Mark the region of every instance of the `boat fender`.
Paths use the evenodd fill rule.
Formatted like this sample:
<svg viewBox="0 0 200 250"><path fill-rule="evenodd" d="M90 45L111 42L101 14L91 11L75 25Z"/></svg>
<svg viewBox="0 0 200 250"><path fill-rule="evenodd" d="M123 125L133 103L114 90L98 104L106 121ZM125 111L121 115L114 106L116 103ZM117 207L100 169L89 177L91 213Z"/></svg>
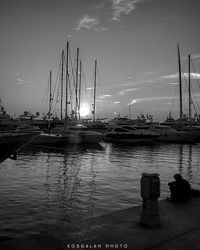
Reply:
<svg viewBox="0 0 200 250"><path fill-rule="evenodd" d="M15 153L12 154L8 157L13 160L17 160L17 154Z"/></svg>

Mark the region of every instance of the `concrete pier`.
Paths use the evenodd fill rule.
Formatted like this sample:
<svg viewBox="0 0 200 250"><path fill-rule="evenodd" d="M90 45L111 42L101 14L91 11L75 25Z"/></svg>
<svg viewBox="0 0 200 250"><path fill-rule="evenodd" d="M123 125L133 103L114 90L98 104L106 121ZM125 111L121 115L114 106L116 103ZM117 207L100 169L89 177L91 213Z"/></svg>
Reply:
<svg viewBox="0 0 200 250"><path fill-rule="evenodd" d="M24 239L1 239L0 244L0 249L31 249L29 250L36 249L38 250L43 249L128 249L135 250L146 249L167 250L171 249L182 250L195 250L200 249L200 198L191 198L191 200L185 203L175 204L165 200L160 200L158 204L160 216L160 226L155 228L142 227L140 224L140 218L142 210L142 206L133 207L128 209L115 212L81 221L81 223L75 227L67 228L55 225L47 233Z"/></svg>

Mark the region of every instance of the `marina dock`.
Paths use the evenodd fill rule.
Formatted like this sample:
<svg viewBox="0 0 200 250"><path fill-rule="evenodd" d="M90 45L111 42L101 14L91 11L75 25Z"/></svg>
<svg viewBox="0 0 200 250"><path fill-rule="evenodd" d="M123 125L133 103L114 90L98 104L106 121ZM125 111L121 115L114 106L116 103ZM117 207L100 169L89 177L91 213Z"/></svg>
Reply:
<svg viewBox="0 0 200 250"><path fill-rule="evenodd" d="M159 210L161 226L154 228L148 228L140 226L140 219L142 210L142 206L138 206L81 221L81 223L75 227L62 228L59 224L57 228L54 224L51 230L29 238L21 239L1 239L0 244L0 249L35 249L39 250L46 249L129 249L133 250L148 249L165 250L172 249L191 250L200 248L200 198L192 198L191 200L185 203L175 204L165 200L159 200Z"/></svg>

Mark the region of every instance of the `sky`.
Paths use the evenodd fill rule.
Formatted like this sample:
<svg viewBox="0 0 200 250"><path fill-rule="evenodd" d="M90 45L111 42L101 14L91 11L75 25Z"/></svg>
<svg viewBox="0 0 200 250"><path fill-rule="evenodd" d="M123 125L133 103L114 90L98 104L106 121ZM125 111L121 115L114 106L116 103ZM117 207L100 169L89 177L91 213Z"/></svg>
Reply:
<svg viewBox="0 0 200 250"><path fill-rule="evenodd" d="M182 68L183 72L182 80L183 90L184 112L188 113L188 54L192 54L191 71L192 96L194 105L193 112L199 112L198 102L200 101L199 91L200 65L200 37L199 26L200 18L199 14L200 0L33 0L0 0L0 98L8 113L12 115L18 115L27 110L43 113L47 112L47 106L48 102L47 95L49 72L58 63L61 52L68 40L70 44L70 52L75 61L76 49L80 47L80 55L83 66L83 83L84 89L83 105L92 105L94 64L95 59L98 65L97 76L96 116L112 118L119 115L134 118L141 114L152 114L156 121L162 121L171 111L175 118L178 117L179 107L178 67L177 58L177 43L180 47Z"/></svg>

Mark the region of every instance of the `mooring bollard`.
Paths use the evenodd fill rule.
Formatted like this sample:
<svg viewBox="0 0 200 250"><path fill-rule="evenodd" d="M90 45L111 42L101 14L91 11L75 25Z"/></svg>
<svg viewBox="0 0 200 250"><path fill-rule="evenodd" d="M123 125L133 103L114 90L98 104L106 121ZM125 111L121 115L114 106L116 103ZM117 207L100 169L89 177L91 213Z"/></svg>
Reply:
<svg viewBox="0 0 200 250"><path fill-rule="evenodd" d="M147 227L151 228L160 226L160 219L158 207L158 198L160 195L160 185L159 174L156 173L152 174L147 173L143 173L142 175L141 182L141 195L143 199L143 210L142 212L140 224Z"/></svg>

